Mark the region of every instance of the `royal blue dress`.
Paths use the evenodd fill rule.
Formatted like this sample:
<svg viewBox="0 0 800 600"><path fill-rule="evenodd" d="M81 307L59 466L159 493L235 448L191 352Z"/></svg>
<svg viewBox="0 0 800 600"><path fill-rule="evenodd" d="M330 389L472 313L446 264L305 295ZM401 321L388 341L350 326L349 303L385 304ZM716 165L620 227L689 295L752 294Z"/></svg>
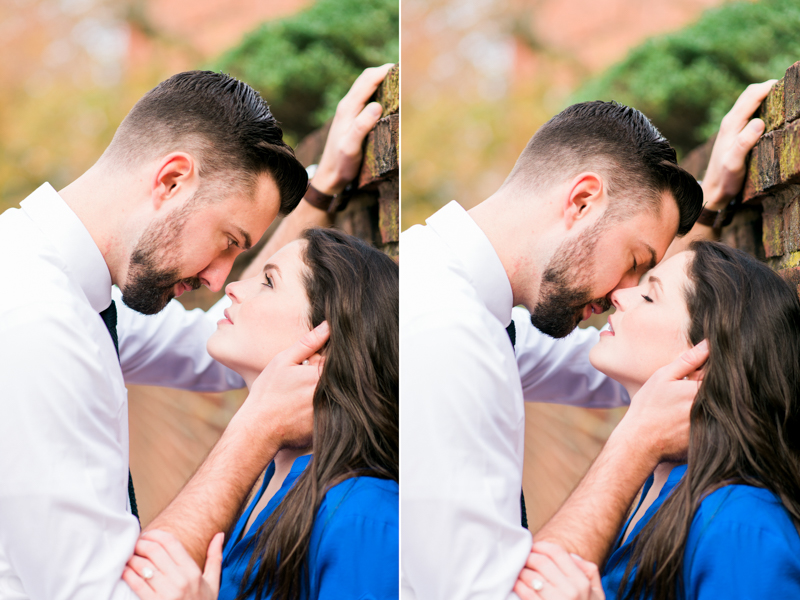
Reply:
<svg viewBox="0 0 800 600"><path fill-rule="evenodd" d="M399 503L397 482L369 477L357 477L346 480L330 489L325 496L319 509L312 530L309 549L310 587L306 599L397 599L399 595ZM261 488L237 523L231 537L236 543L226 545L223 555L222 572L219 600L234 600L250 559L250 543L260 527L280 503L288 491L310 462L311 455L296 458L280 489L261 512L245 535L241 535L251 513L273 476L275 469L274 462L269 465Z"/></svg>
<svg viewBox="0 0 800 600"><path fill-rule="evenodd" d="M709 494L701 503L692 521L685 550L683 569L683 595L677 595L688 600L709 599L800 598L800 536L779 498L766 489L743 485L728 485ZM672 469L658 497L635 526L624 545L619 546L628 522L620 534L602 577L603 588L608 600L619 598L619 586L629 560L632 540L655 514L666 498L686 472L686 464ZM645 497L653 481L652 475L646 483L641 498Z"/></svg>

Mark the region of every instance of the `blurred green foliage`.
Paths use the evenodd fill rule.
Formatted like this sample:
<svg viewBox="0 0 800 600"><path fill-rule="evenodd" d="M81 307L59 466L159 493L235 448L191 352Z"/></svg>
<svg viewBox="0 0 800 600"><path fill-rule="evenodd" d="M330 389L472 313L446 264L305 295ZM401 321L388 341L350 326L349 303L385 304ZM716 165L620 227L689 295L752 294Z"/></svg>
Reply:
<svg viewBox="0 0 800 600"><path fill-rule="evenodd" d="M800 3L796 0L763 0L759 2L738 1L707 11L695 24L676 33L651 39L631 51L625 60L611 68L599 77L586 83L572 98L573 103L594 99L613 100L637 108L647 115L681 154L685 154L717 131L721 120L747 85L783 76L786 69L800 58Z"/></svg>
<svg viewBox="0 0 800 600"><path fill-rule="evenodd" d="M265 23L246 37L241 44L224 54L212 67L241 79L260 91L281 123L286 134L294 142L332 118L337 104L363 69L399 60L399 3L395 0L318 0L312 7L288 18Z"/></svg>

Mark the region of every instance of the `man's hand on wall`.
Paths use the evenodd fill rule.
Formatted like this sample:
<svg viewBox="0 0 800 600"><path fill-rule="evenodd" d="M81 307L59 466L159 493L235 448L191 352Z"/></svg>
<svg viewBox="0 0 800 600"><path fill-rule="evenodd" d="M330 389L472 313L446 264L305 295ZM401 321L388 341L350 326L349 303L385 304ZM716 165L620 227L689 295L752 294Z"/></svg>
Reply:
<svg viewBox="0 0 800 600"><path fill-rule="evenodd" d="M745 158L764 132L765 123L760 118L751 118L766 97L770 89L777 80L770 80L765 82L748 86L740 96L730 111L722 120L712 151L705 177L702 184L704 195L705 208L715 211L722 210L741 190L745 175Z"/></svg>
<svg viewBox="0 0 800 600"><path fill-rule="evenodd" d="M382 113L382 106L376 102L366 104L394 65L386 64L382 66L366 69L356 80L348 92L339 103L328 136L319 165L311 183L316 189L325 194L332 195L340 193L350 181L356 177L361 164L364 138L374 128Z"/></svg>

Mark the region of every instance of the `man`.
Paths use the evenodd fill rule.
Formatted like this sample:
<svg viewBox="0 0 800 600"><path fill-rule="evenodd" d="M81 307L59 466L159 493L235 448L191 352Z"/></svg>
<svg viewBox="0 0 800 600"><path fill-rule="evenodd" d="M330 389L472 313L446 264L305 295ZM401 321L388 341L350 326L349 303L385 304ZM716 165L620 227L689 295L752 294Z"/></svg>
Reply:
<svg viewBox="0 0 800 600"><path fill-rule="evenodd" d="M206 390L228 389L239 382L205 355L206 325L198 325L198 317L175 313L175 322L155 317L157 328L146 317L121 310L120 324L132 330L121 333L118 359L110 285L120 286L122 302L141 313L154 314L185 290L203 285L220 290L236 256L257 241L277 214L290 212L306 191L307 177L262 99L249 86L222 74L192 71L171 77L143 97L123 122L108 149L93 167L58 194L46 183L20 205L0 216L0 245L6 258L0 272L10 291L0 301L0 377L4 391L0 411L0 598L134 598L120 577L140 532L137 520L129 511L127 402L122 373L134 381ZM174 534L196 561L202 562L209 539L227 529L257 476L280 448L307 442L311 429L311 397L318 378L314 354L328 336L321 326L271 362L207 459L177 498L150 525ZM366 71L340 105L343 135L335 143L345 150L313 180L322 193L334 193L360 156L352 152L380 115L373 104L361 110L389 67Z"/></svg>
<svg viewBox="0 0 800 600"><path fill-rule="evenodd" d="M578 331L566 337L582 319L608 308L607 296L616 288L635 285L642 274L662 259L675 236L688 233L701 210L702 192L695 179L677 166L674 151L642 114L625 106L596 102L570 107L543 126L532 138L500 190L467 213L453 202L401 237L404 257L401 299L402 598L508 598L531 549L531 535L519 524L524 420L523 399L602 407L628 402L621 388L592 369L586 354L596 340L597 331ZM655 375L641 391L576 492L534 539L550 540L596 563L601 562L635 493L662 458L681 454L685 448L688 409L697 389L697 381L683 380L704 362L707 352L700 346ZM741 131L743 156L764 129ZM512 328L512 305L525 304L531 316L515 311Z"/></svg>

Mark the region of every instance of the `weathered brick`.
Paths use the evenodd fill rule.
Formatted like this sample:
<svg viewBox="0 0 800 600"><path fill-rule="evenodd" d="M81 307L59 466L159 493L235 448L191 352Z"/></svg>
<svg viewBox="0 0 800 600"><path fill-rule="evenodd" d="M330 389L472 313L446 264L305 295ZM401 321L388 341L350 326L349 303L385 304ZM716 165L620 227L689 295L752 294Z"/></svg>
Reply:
<svg viewBox="0 0 800 600"><path fill-rule="evenodd" d="M381 250L397 263L399 263L399 242L393 242L385 245Z"/></svg>
<svg viewBox="0 0 800 600"><path fill-rule="evenodd" d="M399 144L400 140L399 129L399 115L395 114L380 119L375 128L368 135L364 152L364 157L358 183L359 188L375 183L398 171Z"/></svg>
<svg viewBox="0 0 800 600"><path fill-rule="evenodd" d="M800 60L787 69L784 80L785 121L788 123L797 119L800 115Z"/></svg>
<svg viewBox="0 0 800 600"><path fill-rule="evenodd" d="M798 297L800 297L800 267L788 267L790 268L777 269L778 274L791 285L794 286L798 293Z"/></svg>
<svg viewBox="0 0 800 600"><path fill-rule="evenodd" d="M751 152L748 164L745 185L743 193L744 201L748 202L762 195L780 182L781 174L779 156L775 149L775 141L783 138L783 131L774 131L764 134Z"/></svg>
<svg viewBox="0 0 800 600"><path fill-rule="evenodd" d="M762 238L766 257L772 257L784 255L783 233L784 234L783 218L780 206L774 206L772 202L766 201L765 208L762 219Z"/></svg>
<svg viewBox="0 0 800 600"><path fill-rule="evenodd" d="M381 183L379 187L379 227L381 235L381 240L383 244L399 241L399 183L398 179L394 178L390 180Z"/></svg>
<svg viewBox="0 0 800 600"><path fill-rule="evenodd" d="M758 116L765 122L767 132L783 127L785 120L784 80L785 79L781 79L773 86L760 108Z"/></svg>
<svg viewBox="0 0 800 600"><path fill-rule="evenodd" d="M784 252L792 252L800 249L800 198L795 198L792 202L785 206L782 212L783 216L784 228L783 236Z"/></svg>
<svg viewBox="0 0 800 600"><path fill-rule="evenodd" d="M780 166L780 179L781 183L793 183L800 182L800 121L796 121L785 126L781 133L780 143L777 147L778 151L776 154L779 158Z"/></svg>
<svg viewBox="0 0 800 600"><path fill-rule="evenodd" d="M396 64L389 72L383 82L377 90L373 100L379 102L383 107L382 117L399 112L399 100L400 96L399 89L399 64Z"/></svg>

